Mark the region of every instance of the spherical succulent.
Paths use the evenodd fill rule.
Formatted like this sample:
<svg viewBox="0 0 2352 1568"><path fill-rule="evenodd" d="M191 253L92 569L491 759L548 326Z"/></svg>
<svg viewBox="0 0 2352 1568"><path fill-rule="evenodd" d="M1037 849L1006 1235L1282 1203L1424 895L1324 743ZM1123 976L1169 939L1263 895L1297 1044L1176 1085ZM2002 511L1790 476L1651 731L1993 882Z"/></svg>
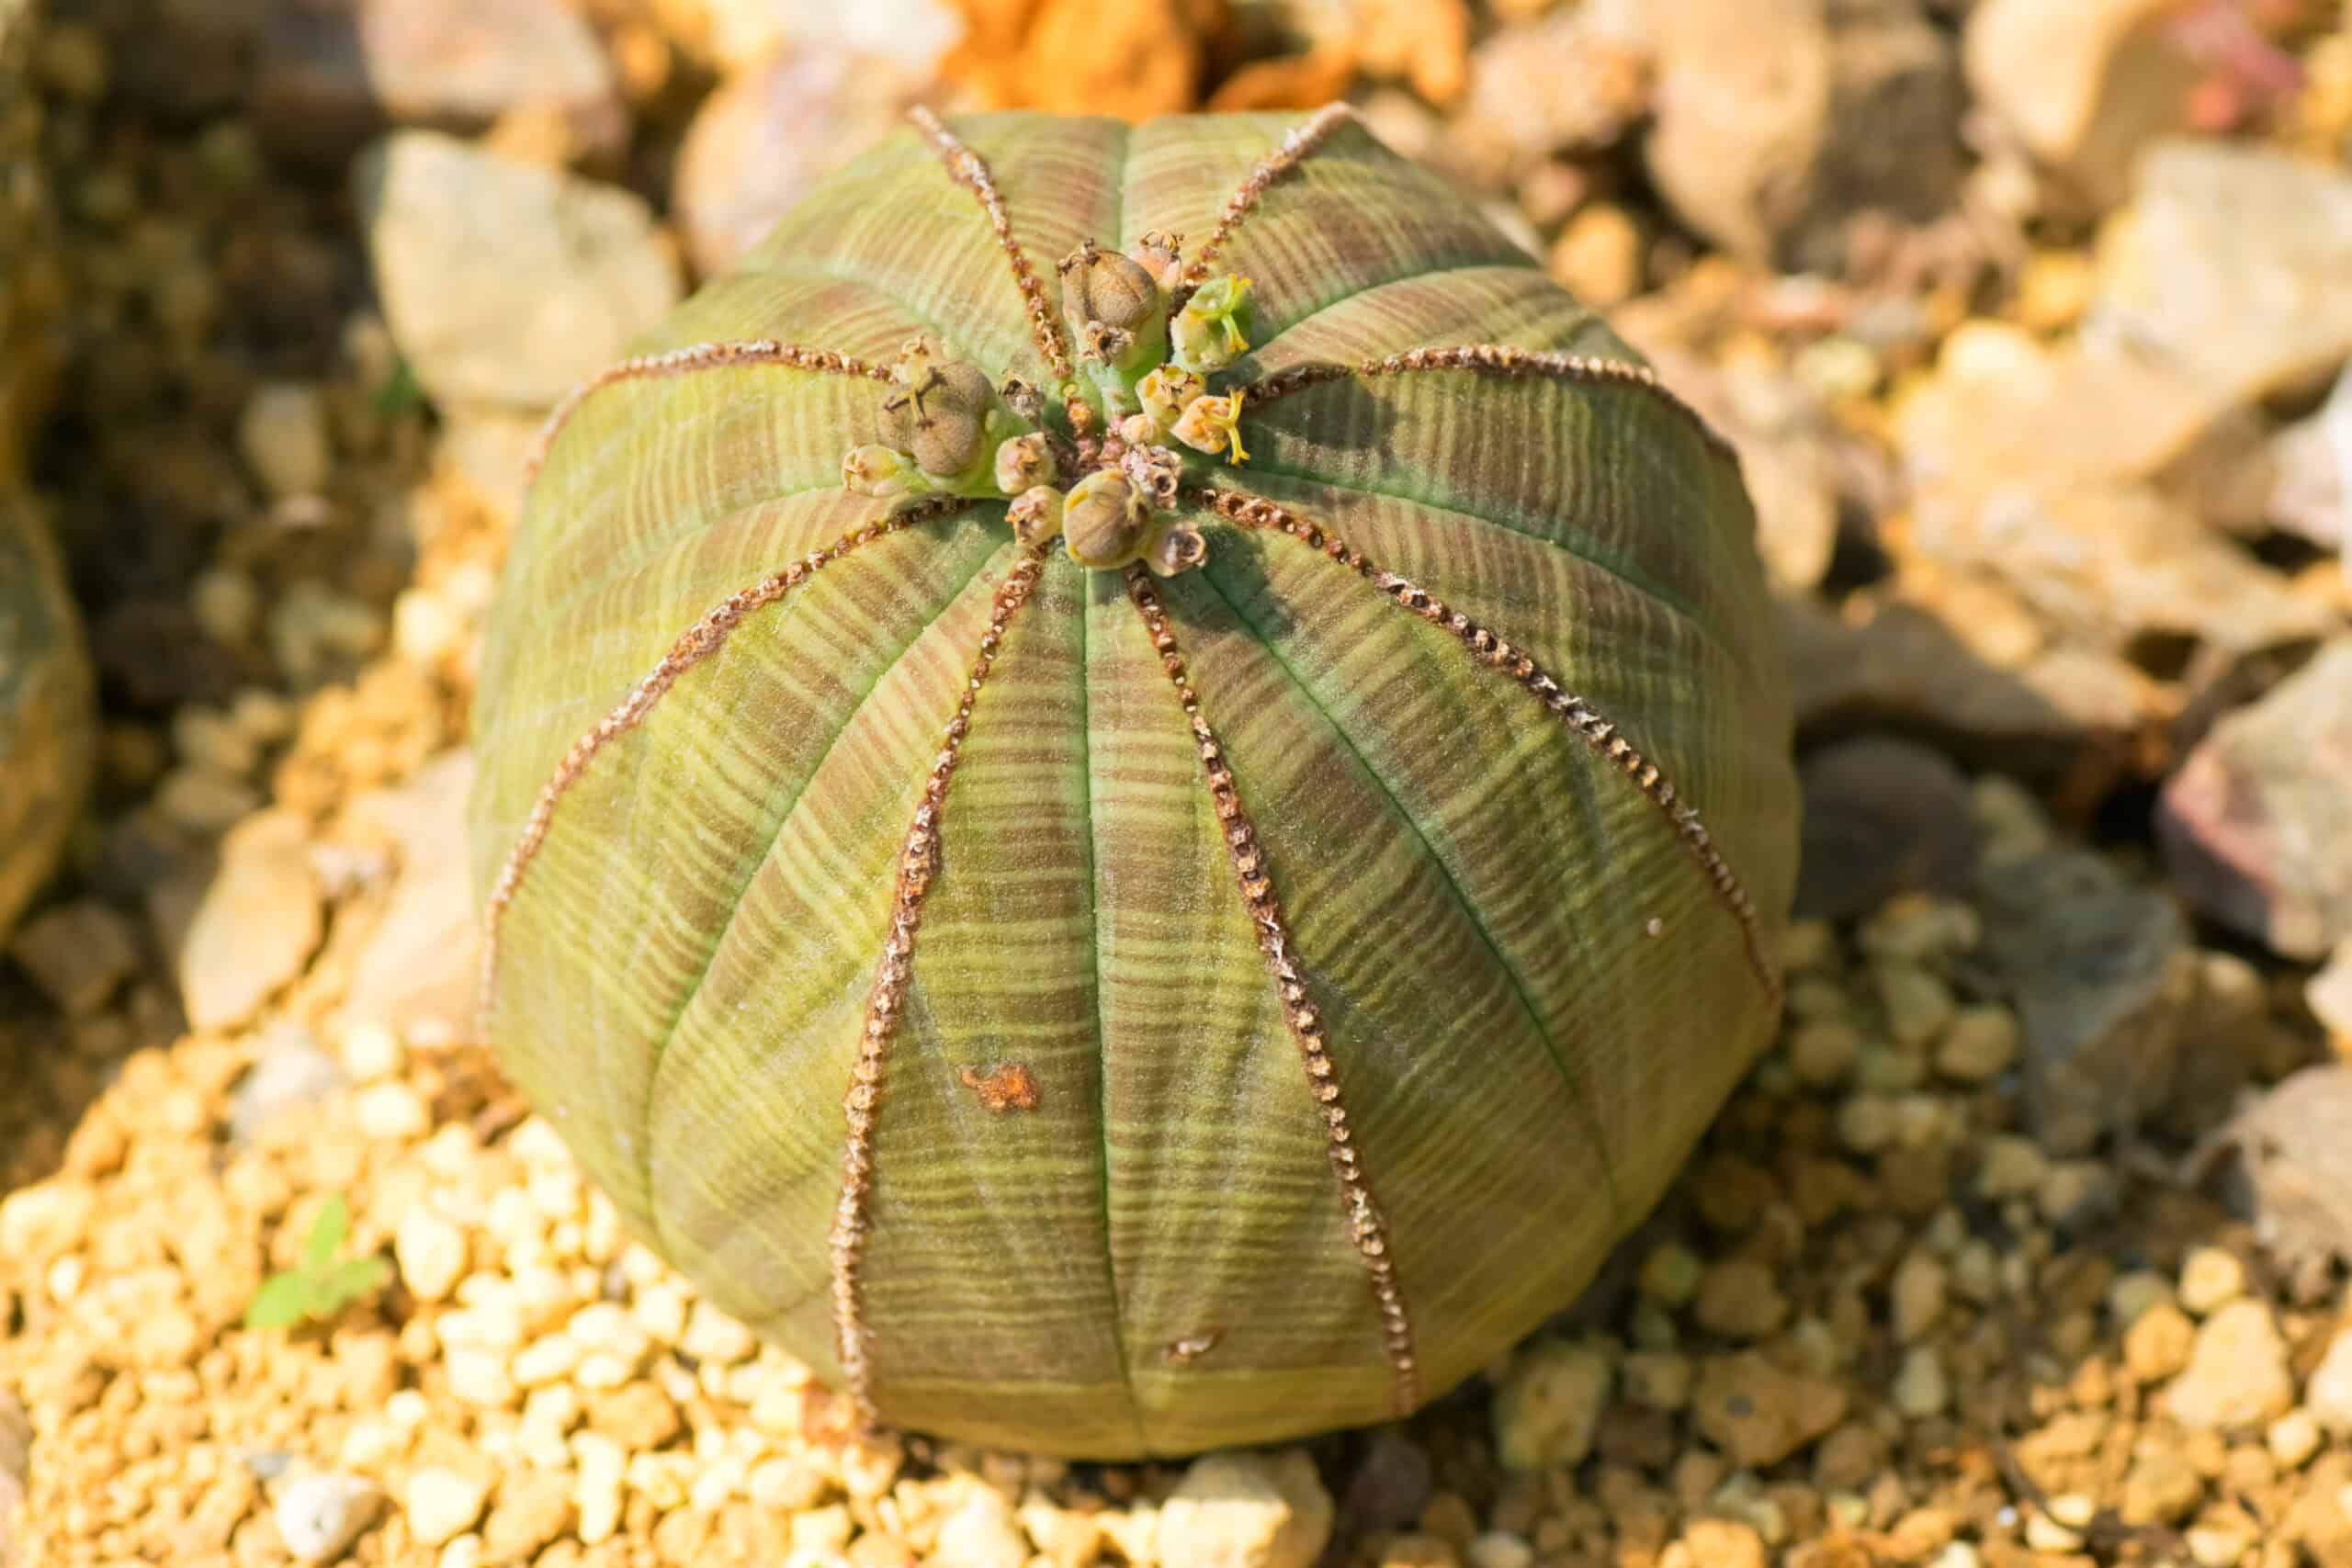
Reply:
<svg viewBox="0 0 2352 1568"><path fill-rule="evenodd" d="M55 866L95 767L97 724L92 677L61 565L29 498L0 478L0 937Z"/></svg>
<svg viewBox="0 0 2352 1568"><path fill-rule="evenodd" d="M918 123L809 197L737 274L715 282L551 418L482 671L474 846L488 912L484 1022L515 1077L641 1235L725 1307L810 1363L867 1420L1091 1458L1170 1454L1385 1419L1445 1392L1569 1300L1656 1198L1770 1028L1794 841L1789 707L1736 461L1610 332L1453 193L1336 111L1120 123L1020 116Z"/></svg>

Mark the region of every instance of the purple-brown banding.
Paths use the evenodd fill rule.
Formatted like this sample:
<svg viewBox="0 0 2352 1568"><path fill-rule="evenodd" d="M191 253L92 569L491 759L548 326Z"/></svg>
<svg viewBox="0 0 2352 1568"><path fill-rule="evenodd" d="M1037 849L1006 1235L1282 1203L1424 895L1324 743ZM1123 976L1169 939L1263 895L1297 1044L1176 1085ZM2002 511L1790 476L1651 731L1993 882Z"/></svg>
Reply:
<svg viewBox="0 0 2352 1568"><path fill-rule="evenodd" d="M1419 1404L1419 1382L1414 1337L1393 1254L1386 1220L1377 1205L1363 1161L1321 1021L1292 951L1291 941L1268 865L1218 738L1204 713L1151 575L1138 565L1125 570L1129 593L1146 625L1192 732L1235 874L1323 1122L1327 1150L1354 1247L1362 1258L1380 1321L1397 1416L1408 1415Z"/></svg>
<svg viewBox="0 0 2352 1568"><path fill-rule="evenodd" d="M1325 362L1296 365L1241 388L1250 408L1257 409L1306 388L1335 381L1430 371L1459 370L1508 378L1538 377L1581 384L1630 386L1657 399L1699 432L1718 453L1737 461L1734 448L1695 409L1668 388L1650 367L1623 361L1488 344L1421 348L1351 364Z"/></svg>
<svg viewBox="0 0 2352 1568"><path fill-rule="evenodd" d="M1029 318L1036 346L1060 383L1069 381L1074 372L1056 310L1012 230L1011 220L985 161L957 137L926 107L917 106L909 111L909 118L933 144L952 179L970 191L981 205L1011 267Z"/></svg>
<svg viewBox="0 0 2352 1568"><path fill-rule="evenodd" d="M1311 154L1335 130L1355 118L1354 111L1346 104L1334 102L1286 133L1281 144L1254 165L1240 186L1228 197L1209 236L1182 271L1181 294L1187 295L1208 278L1211 265L1233 231L1254 209L1266 189Z"/></svg>
<svg viewBox="0 0 2352 1568"><path fill-rule="evenodd" d="M621 361L607 367L572 389L555 406L538 431L524 462L524 478L526 485L537 478L557 436L585 399L605 388L622 381L669 378L699 371L751 366L771 366L889 381L890 371L847 355L774 340L750 340L739 342L707 343Z"/></svg>
<svg viewBox="0 0 2352 1568"><path fill-rule="evenodd" d="M1012 617L1029 600L1046 561L1043 550L1030 550L1000 585L962 695L931 766L920 805L901 846L889 929L863 1018L859 1043L843 1104L847 1133L842 1165L842 1184L829 1235L832 1307L839 1355L846 1391L863 1421L871 1427L877 1416L872 1396L868 1327L863 1316L858 1274L868 1235L866 1206L874 1173L873 1134L887 1062L911 975L912 953L925 897L937 869L942 816L952 776L969 729L978 696L996 660Z"/></svg>
<svg viewBox="0 0 2352 1568"><path fill-rule="evenodd" d="M483 917L484 936L479 973L478 1027L481 1039L489 1040L495 998L501 920L548 835L558 802L605 745L637 727L686 671L719 650L735 629L753 613L777 602L818 570L861 546L968 503L958 498L942 497L862 525L828 546L789 564L721 601L697 620L611 711L570 748L540 791L492 890Z"/></svg>
<svg viewBox="0 0 2352 1568"><path fill-rule="evenodd" d="M1614 763L1664 814L1739 926L1748 963L1775 1008L1781 995L1781 979L1767 950L1756 905L1713 843L1697 811L1652 762L1586 699L1564 690L1529 654L1398 574L1385 570L1329 529L1263 498L1205 488L1194 492L1204 506L1240 527L1286 534L1357 573L1400 607L1452 633L1476 659L1530 693L1596 753Z"/></svg>

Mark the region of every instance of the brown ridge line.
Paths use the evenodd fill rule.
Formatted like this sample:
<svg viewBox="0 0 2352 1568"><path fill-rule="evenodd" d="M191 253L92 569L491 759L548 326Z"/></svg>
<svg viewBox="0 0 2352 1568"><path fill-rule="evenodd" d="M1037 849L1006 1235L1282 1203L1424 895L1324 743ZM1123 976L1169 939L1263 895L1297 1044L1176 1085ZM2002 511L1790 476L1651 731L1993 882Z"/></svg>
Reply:
<svg viewBox="0 0 2352 1568"><path fill-rule="evenodd" d="M552 410L537 432L523 464L526 485L536 479L558 435L582 404L596 391L623 381L668 378L704 370L764 365L852 376L888 382L891 372L852 356L770 339L700 344L615 362L571 389Z"/></svg>
<svg viewBox="0 0 2352 1568"><path fill-rule="evenodd" d="M862 1421L870 1427L878 1420L872 1392L868 1326L864 1320L858 1278L868 1234L865 1208L874 1173L872 1137L887 1060L909 981L922 903L937 868L941 819L950 782L971 722L977 698L996 660L1012 617L1029 601L1046 559L1043 549L1031 549L1000 585L958 706L949 721L900 852L890 926L864 1014L860 1042L843 1101L847 1134L842 1161L842 1186L828 1239L837 1347L847 1393Z"/></svg>
<svg viewBox="0 0 2352 1568"><path fill-rule="evenodd" d="M1259 162L1225 202L1211 234L1183 270L1181 280L1186 294L1207 279L1210 267L1232 231L1255 209L1265 189L1308 157L1340 126L1357 118L1352 108L1343 102L1326 105L1305 121L1287 131L1281 144Z"/></svg>
<svg viewBox="0 0 2352 1568"><path fill-rule="evenodd" d="M1138 565L1125 570L1129 594L1147 626L1193 733L1236 877L1324 1122L1328 1152L1353 1242L1362 1258L1381 1322L1385 1347L1392 1371L1394 1406L1399 1417L1410 1414L1419 1403L1419 1381L1413 1333L1390 1246L1388 1227L1365 1173L1321 1021L1293 954L1290 936L1253 825L1241 800L1219 739L1204 715L1151 577Z"/></svg>
<svg viewBox="0 0 2352 1568"><path fill-rule="evenodd" d="M1566 691L1525 652L1400 575L1385 570L1329 529L1263 498L1204 487L1197 498L1220 516L1240 527L1283 533L1353 570L1400 607L1453 633L1476 658L1531 693L1596 753L1613 762L1664 813L1740 928L1748 963L1765 989L1770 1006L1779 1007L1782 980L1767 951L1755 903L1715 846L1695 807L1680 796L1674 784L1587 699Z"/></svg>
<svg viewBox="0 0 2352 1568"><path fill-rule="evenodd" d="M1423 348L1349 364L1324 362L1296 365L1239 389L1253 408L1316 385L1355 378L1372 378L1427 371L1459 370L1510 378L1543 377L1578 384L1630 386L1657 398L1696 430L1718 454L1737 462L1735 447L1691 405L1670 389L1650 367L1623 361L1487 343Z"/></svg>
<svg viewBox="0 0 2352 1568"><path fill-rule="evenodd" d="M605 745L637 727L686 671L718 651L750 615L780 600L816 571L859 547L965 504L959 498L942 497L861 525L830 545L787 565L719 602L696 621L606 716L573 743L541 789L489 896L483 919L484 937L479 974L477 1010L478 1033L487 1043L495 1006L500 924L535 856L547 840L557 803Z"/></svg>
<svg viewBox="0 0 2352 1568"><path fill-rule="evenodd" d="M931 109L919 104L909 110L909 118L932 143L953 180L971 192L983 208L1023 299L1036 345L1058 381L1068 382L1074 372L1056 311L1012 229L1011 220L985 161L950 130Z"/></svg>

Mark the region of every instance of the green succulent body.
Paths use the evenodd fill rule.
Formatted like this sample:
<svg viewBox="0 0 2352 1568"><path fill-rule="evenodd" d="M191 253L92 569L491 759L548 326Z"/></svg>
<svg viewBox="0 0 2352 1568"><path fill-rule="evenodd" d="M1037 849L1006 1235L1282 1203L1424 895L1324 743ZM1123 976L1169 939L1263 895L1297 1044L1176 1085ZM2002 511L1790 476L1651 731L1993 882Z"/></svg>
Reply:
<svg viewBox="0 0 2352 1568"><path fill-rule="evenodd" d="M640 1235L731 1311L897 1427L1097 1459L1176 1454L1375 1421L1446 1391L1567 1302L1657 1198L1770 1029L1779 998L1769 958L1793 872L1790 712L1737 466L1612 334L1450 191L1345 122L1286 158L1287 117L1178 117L1140 125L1011 115L958 122L986 190L936 136L899 135L807 198L741 269L688 300L643 346L651 355L764 339L833 355L627 375L568 409L531 491L484 658L472 845L494 932L487 1021L508 1068ZM882 368L914 337L1043 395L988 439L1037 431L1062 455L1052 483L1009 501L979 457L945 494L845 491L843 453L909 440ZM1160 231L1216 264L1175 290L1222 312L1169 332L1170 387L1217 440L1122 448L1114 430L1167 433L1144 393L1158 321L1088 362L1052 263L1091 241L1123 254ZM1090 569L1060 525L1116 534L1113 491L1150 537ZM1439 344L1510 345L1509 353L1388 362Z"/></svg>
<svg viewBox="0 0 2352 1568"><path fill-rule="evenodd" d="M44 521L27 494L0 473L0 937L5 937L16 919L55 867L79 811L95 767L97 727L94 681L60 560Z"/></svg>

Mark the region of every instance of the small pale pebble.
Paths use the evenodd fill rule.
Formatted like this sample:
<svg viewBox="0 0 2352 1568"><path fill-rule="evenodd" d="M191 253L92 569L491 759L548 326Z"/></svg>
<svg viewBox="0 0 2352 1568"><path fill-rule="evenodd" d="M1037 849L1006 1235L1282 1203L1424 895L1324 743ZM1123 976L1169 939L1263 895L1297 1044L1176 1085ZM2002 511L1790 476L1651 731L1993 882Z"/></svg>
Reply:
<svg viewBox="0 0 2352 1568"><path fill-rule="evenodd" d="M239 420L238 441L241 453L272 498L315 493L325 486L333 463L325 400L319 387L307 383L265 383L249 397Z"/></svg>
<svg viewBox="0 0 2352 1568"><path fill-rule="evenodd" d="M1627 1354L1621 1367L1622 1386L1629 1402L1647 1408L1668 1413L1686 1407L1696 1370L1688 1356L1675 1350L1645 1349Z"/></svg>
<svg viewBox="0 0 2352 1568"><path fill-rule="evenodd" d="M484 1555L484 1545L481 1536L467 1534L447 1541L436 1561L436 1568L481 1568Z"/></svg>
<svg viewBox="0 0 2352 1568"><path fill-rule="evenodd" d="M1464 1555L1471 1568L1532 1568L1535 1560L1532 1547L1522 1536L1505 1530L1488 1530L1474 1537L1468 1544Z"/></svg>
<svg viewBox="0 0 2352 1568"><path fill-rule="evenodd" d="M518 1390L504 1359L495 1350L460 1347L445 1351L444 1365L450 1393L462 1403L484 1410L505 1409L515 1402Z"/></svg>
<svg viewBox="0 0 2352 1568"><path fill-rule="evenodd" d="M2239 1568L2247 1552L2256 1545L2258 1538L2254 1525L2232 1523L2196 1525L2183 1532L2183 1541L2198 1568Z"/></svg>
<svg viewBox="0 0 2352 1568"><path fill-rule="evenodd" d="M752 1468L745 1485L751 1501L761 1509L785 1513L797 1513L819 1504L831 1487L823 1471L806 1455L789 1455L765 1460Z"/></svg>
<svg viewBox="0 0 2352 1568"><path fill-rule="evenodd" d="M242 778L251 774L259 763L259 748L228 715L196 704L183 706L174 714L171 726L175 749L185 761L226 776Z"/></svg>
<svg viewBox="0 0 2352 1568"><path fill-rule="evenodd" d="M573 1495L577 1515L575 1531L583 1545L594 1547L613 1537L619 1527L624 1502L620 1477L582 1473Z"/></svg>
<svg viewBox="0 0 2352 1568"><path fill-rule="evenodd" d="M1836 962L1839 951L1836 928L1829 920L1815 919L1792 920L1783 931L1780 952L1782 968L1791 975L1826 968Z"/></svg>
<svg viewBox="0 0 2352 1568"><path fill-rule="evenodd" d="M1594 1347L1554 1341L1532 1344L1513 1359L1497 1391L1491 1411L1498 1458L1506 1468L1524 1471L1578 1464L1585 1457L1610 1396L1614 1376L1607 1355Z"/></svg>
<svg viewBox="0 0 2352 1568"><path fill-rule="evenodd" d="M401 592L394 603L392 616L392 643L395 653L406 662L422 666L433 666L458 646L464 636L464 625L456 609L437 594L426 589L412 588Z"/></svg>
<svg viewBox="0 0 2352 1568"><path fill-rule="evenodd" d="M328 1562L341 1556L377 1517L385 1500L381 1486L363 1476L325 1471L300 1475L286 1484L271 1512L282 1540L291 1556L303 1562Z"/></svg>
<svg viewBox="0 0 2352 1568"><path fill-rule="evenodd" d="M1984 1139L1974 1187L1980 1196L1990 1199L2030 1196L2037 1190L2047 1174L2049 1161L2039 1146L2027 1138L2012 1134L1996 1134Z"/></svg>
<svg viewBox="0 0 2352 1568"><path fill-rule="evenodd" d="M373 1021L355 1024L344 1030L340 1053L344 1066L356 1083L369 1084L399 1077L404 1066L406 1055L404 1044L390 1029Z"/></svg>
<svg viewBox="0 0 2352 1568"><path fill-rule="evenodd" d="M939 1523L935 1549L929 1562L940 1568L1023 1568L1030 1553L1008 1500L999 1492L983 1488L975 1490L966 1502Z"/></svg>
<svg viewBox="0 0 2352 1568"><path fill-rule="evenodd" d="M1915 1346L1905 1354L1892 1385L1891 1397L1896 1408L1916 1420L1942 1413L1950 1405L1950 1384L1938 1352L1933 1346Z"/></svg>
<svg viewBox="0 0 2352 1568"><path fill-rule="evenodd" d="M2028 1514L2023 1533L2024 1543L2035 1552L2072 1554L2080 1551L2082 1544L2080 1533L2064 1526L2046 1513L2037 1509Z"/></svg>
<svg viewBox="0 0 2352 1568"><path fill-rule="evenodd" d="M1909 1344L1922 1337L1942 1315L1947 1301L1949 1276L1942 1263L1926 1252L1915 1249L1898 1265L1891 1281L1889 1294L1893 1331L1899 1343Z"/></svg>
<svg viewBox="0 0 2352 1568"><path fill-rule="evenodd" d="M1707 1332L1736 1339L1759 1339L1778 1330L1789 1319L1790 1303L1779 1287L1770 1268L1751 1259L1731 1258L1707 1267L1692 1307L1694 1320Z"/></svg>
<svg viewBox="0 0 2352 1568"><path fill-rule="evenodd" d="M850 1514L844 1506L838 1504L805 1511L793 1517L788 1527L791 1543L795 1552L838 1553L848 1544L854 1528Z"/></svg>
<svg viewBox="0 0 2352 1568"><path fill-rule="evenodd" d="M215 835L254 813L262 805L260 794L243 781L193 767L174 768L160 784L153 797L156 809L174 825L200 836Z"/></svg>
<svg viewBox="0 0 2352 1568"><path fill-rule="evenodd" d="M1646 1257L1636 1281L1642 1295L1669 1309L1679 1309L1689 1303L1697 1291L1704 1268L1702 1260L1689 1247L1670 1242L1660 1245Z"/></svg>
<svg viewBox="0 0 2352 1568"><path fill-rule="evenodd" d="M1759 1532L1748 1522L1725 1518L1702 1518L1690 1523L1682 1539L1690 1555L1691 1568L1765 1568L1768 1560L1765 1543Z"/></svg>
<svg viewBox="0 0 2352 1568"><path fill-rule="evenodd" d="M754 1429L770 1437L786 1438L800 1435L806 1423L807 1394L803 1388L771 1380L763 1382L749 1404L748 1419Z"/></svg>
<svg viewBox="0 0 2352 1568"><path fill-rule="evenodd" d="M1858 1093L1845 1100L1838 1108L1835 1125L1839 1143L1850 1152L1864 1155L1879 1153L1894 1143L1899 1132L1898 1121L1891 1100L1877 1093Z"/></svg>
<svg viewBox="0 0 2352 1568"><path fill-rule="evenodd" d="M2188 1364L2165 1390L2159 1406L2190 1428L2224 1430L2266 1425L2292 1407L2294 1395L2287 1347L2267 1305L2241 1297L2220 1307L2197 1328Z"/></svg>
<svg viewBox="0 0 2352 1568"><path fill-rule="evenodd" d="M2014 1013L2005 1006L1977 1005L1961 1009L1948 1024L1933 1056L1937 1071L1949 1078L1970 1084L1988 1082L2008 1069L2016 1061L2019 1044L2018 1026Z"/></svg>
<svg viewBox="0 0 2352 1568"><path fill-rule="evenodd" d="M1965 1300L1977 1304L1988 1304L1997 1299L2000 1292L1999 1255L1991 1243L1982 1238L1971 1237L1953 1253L1951 1275L1951 1288Z"/></svg>
<svg viewBox="0 0 2352 1568"><path fill-rule="evenodd" d="M1887 963L1875 965L1871 971L1873 985L1887 1018L1889 1031L1899 1044L1919 1048L1935 1039L1951 1020L1956 1007L1950 985L1935 973L1909 964Z"/></svg>
<svg viewBox="0 0 2352 1568"><path fill-rule="evenodd" d="M467 1247L465 1233L422 1203L413 1203L403 1212L393 1232L393 1255L402 1280L411 1294L423 1303L447 1300L466 1270Z"/></svg>
<svg viewBox="0 0 2352 1568"><path fill-rule="evenodd" d="M200 629L212 640L233 648L243 643L251 635L261 611L261 592L251 577L234 569L213 568L198 575L190 590L189 607Z"/></svg>
<svg viewBox="0 0 2352 1568"><path fill-rule="evenodd" d="M384 1419L364 1416L352 1421L337 1451L337 1462L343 1469L357 1472L379 1470L406 1446L409 1435Z"/></svg>
<svg viewBox="0 0 2352 1568"><path fill-rule="evenodd" d="M2274 1421L2266 1432L2266 1445L2273 1459L2285 1470L2299 1469L2314 1456L2324 1439L2321 1425L2309 1409L2296 1409Z"/></svg>
<svg viewBox="0 0 2352 1568"><path fill-rule="evenodd" d="M2320 1427L2339 1438L2352 1438L2352 1326L2336 1331L2309 1378L2304 1397L2304 1406Z"/></svg>
<svg viewBox="0 0 2352 1568"><path fill-rule="evenodd" d="M688 1499L696 1462L691 1454L675 1451L661 1453L639 1452L630 1455L625 1472L628 1487L644 1495L654 1507L664 1512L684 1506Z"/></svg>
<svg viewBox="0 0 2352 1568"><path fill-rule="evenodd" d="M240 689L232 699L229 714L242 733L256 746L270 746L292 737L299 720L296 707L284 694L265 687L250 686Z"/></svg>
<svg viewBox="0 0 2352 1568"><path fill-rule="evenodd" d="M422 1427L431 1417L432 1406L423 1393L413 1388L396 1391L385 1403L384 1414L387 1421L401 1430L413 1432Z"/></svg>
<svg viewBox="0 0 2352 1568"><path fill-rule="evenodd" d="M1962 1541L1955 1541L1949 1544L1928 1564L1926 1568L1981 1568L1981 1556L1974 1545Z"/></svg>
<svg viewBox="0 0 2352 1568"><path fill-rule="evenodd" d="M735 1319L706 1303L695 1303L678 1348L701 1360L730 1365L750 1359L757 1348L757 1341L750 1329Z"/></svg>
<svg viewBox="0 0 2352 1568"><path fill-rule="evenodd" d="M1814 1088L1829 1088L1841 1082L1854 1070L1863 1043L1859 1030L1843 1020L1825 1020L1801 1024L1791 1033L1787 1049L1790 1066L1799 1081Z"/></svg>
<svg viewBox="0 0 2352 1568"><path fill-rule="evenodd" d="M2196 1337L2195 1325L2167 1297L2143 1311L2125 1330L2123 1340L2126 1366L2134 1378L2144 1384L2174 1376L2187 1367Z"/></svg>
<svg viewBox="0 0 2352 1568"><path fill-rule="evenodd" d="M353 1114L361 1133L370 1139L386 1142L408 1142L422 1137L431 1127L430 1114L420 1095L405 1082L395 1080L369 1085L360 1089L353 1099Z"/></svg>
<svg viewBox="0 0 2352 1568"><path fill-rule="evenodd" d="M437 1547L470 1529L481 1517L490 1493L486 1482L441 1466L421 1468L410 1477L405 1494L405 1510L411 1535L422 1544Z"/></svg>
<svg viewBox="0 0 2352 1568"><path fill-rule="evenodd" d="M2166 1277L2150 1270L2135 1270L2117 1277L2108 1288L2107 1307L2110 1317L2117 1329L2126 1329L2144 1313L2154 1306L2174 1303L2173 1283Z"/></svg>
<svg viewBox="0 0 2352 1568"><path fill-rule="evenodd" d="M2177 1292L2178 1303L2193 1315L2203 1318L2244 1293L2245 1280L2245 1265L2235 1254L2224 1248L2202 1246L2191 1248L2182 1261Z"/></svg>
<svg viewBox="0 0 2352 1568"><path fill-rule="evenodd" d="M684 1336L689 1309L684 1293L673 1285L659 1284L638 1292L630 1303L630 1313L637 1322L654 1340L666 1345L676 1345Z"/></svg>
<svg viewBox="0 0 2352 1568"><path fill-rule="evenodd" d="M576 1366L580 1359L580 1348L567 1334L558 1333L540 1337L515 1352L508 1366L514 1382L526 1389L536 1389L566 1377Z"/></svg>

